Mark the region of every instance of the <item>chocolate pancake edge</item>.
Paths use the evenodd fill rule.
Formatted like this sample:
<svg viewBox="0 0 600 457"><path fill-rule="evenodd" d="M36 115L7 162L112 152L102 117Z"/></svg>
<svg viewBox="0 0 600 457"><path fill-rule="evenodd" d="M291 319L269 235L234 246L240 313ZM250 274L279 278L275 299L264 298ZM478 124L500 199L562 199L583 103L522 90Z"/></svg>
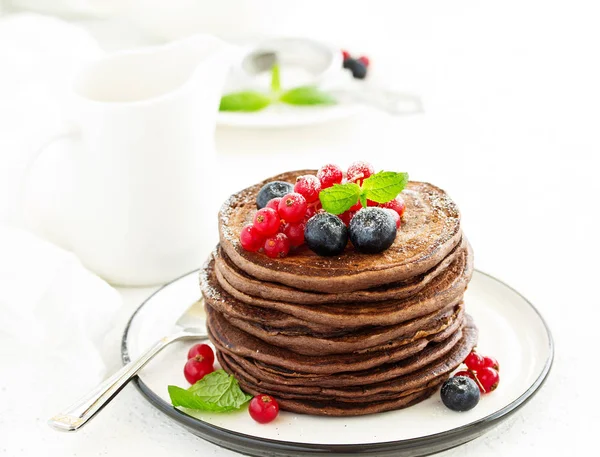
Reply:
<svg viewBox="0 0 600 457"><path fill-rule="evenodd" d="M286 314L291 327L294 320L288 316L294 316L298 328L310 328L323 334L322 329L348 329L379 325L391 325L431 313L446 306L462 296L471 278L473 270L472 253L467 243L467 248L459 252L453 263L428 283L422 290L410 297L370 303L365 302L351 303L338 303L315 305L304 305L279 301L260 299L243 294L230 285L215 266L218 259L210 260L201 274L201 288L208 304L232 317L238 317L243 310L247 316L245 320L257 322L272 321L271 327L285 328L274 324L275 320L282 320ZM259 315L256 319L252 319L253 312ZM233 309L233 312L222 311L225 308ZM260 308L267 308L271 313Z"/></svg>
<svg viewBox="0 0 600 457"><path fill-rule="evenodd" d="M461 307L457 313L451 315L428 335L421 334L418 338L402 338L390 341L378 347L368 351L329 355L321 354L313 356L296 353L286 348L271 345L231 325L224 319L212 316L208 324L209 338L218 350L234 356L245 358L250 358L269 365L277 366L288 372L302 372L305 376L365 370L387 363L395 362L419 353L426 348L428 344L443 341L463 326L464 311Z"/></svg>
<svg viewBox="0 0 600 457"><path fill-rule="evenodd" d="M243 226L251 221L256 210L255 200L259 190L266 183L277 180L293 183L298 175L315 174L316 170L300 170L280 174L234 194L223 204L219 213L219 232L221 246L231 261L243 271L260 280L279 283L304 290L331 293L343 291L350 292L408 279L426 272L442 261L460 241L460 215L457 207L444 191L428 183L409 182L402 195L407 205L402 225L392 246L384 252L377 254L360 254L349 246L341 256L331 257L322 257L315 254L304 245L286 258L271 259L260 253L244 251L239 242L239 235Z"/></svg>
<svg viewBox="0 0 600 457"><path fill-rule="evenodd" d="M295 372L288 370L281 370L277 367L254 361L252 359L224 353L222 355L235 361L249 375L268 383L277 385L280 389L284 386L294 389L299 389L312 387L325 388L341 388L361 386L383 383L401 377L415 381L424 377L430 379L452 370L460 364L477 343L478 332L468 317L463 326L443 341L429 345L420 353L399 361L356 372L342 372L322 375L308 374L300 376Z"/></svg>
<svg viewBox="0 0 600 457"><path fill-rule="evenodd" d="M423 274L402 282L387 284L373 288L351 292L329 293L320 293L300 290L282 284L263 281L254 278L238 268L227 256L223 249L219 246L214 254L218 274L239 293L260 299L282 301L307 305L358 302L372 302L406 298L419 292L448 267L460 253L460 251L467 248L468 243L463 235L461 242L435 267Z"/></svg>

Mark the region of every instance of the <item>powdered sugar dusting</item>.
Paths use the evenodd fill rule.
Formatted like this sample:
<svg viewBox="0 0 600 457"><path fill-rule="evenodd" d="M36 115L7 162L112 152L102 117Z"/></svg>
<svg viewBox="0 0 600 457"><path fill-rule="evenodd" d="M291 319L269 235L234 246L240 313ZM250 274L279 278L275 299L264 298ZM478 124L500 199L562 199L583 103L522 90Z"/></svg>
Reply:
<svg viewBox="0 0 600 457"><path fill-rule="evenodd" d="M302 178L304 182L304 185L309 193L315 193L321 190L321 185L320 181L316 176L312 175L305 175L303 176L298 176L297 181L301 179Z"/></svg>
<svg viewBox="0 0 600 457"><path fill-rule="evenodd" d="M448 253L460 240L460 215L454 202L440 189L428 183L410 182L401 194L406 204L406 210L402 218L401 226L397 231L396 239L389 249L377 254L361 254L349 243L343 254L332 257L321 257L312 252L306 246L302 246L285 258L271 259L259 252L247 252L242 249L239 240L241 228L246 224L251 222L256 210L255 198L262 185L275 180L294 182L298 176L315 174L316 170L301 170L276 176L241 191L229 197L222 206L219 215L219 226L221 243L226 253L241 268L254 275L261 274L264 280L281 282L280 274L299 275L305 277L329 277L355 275L360 275L364 272L384 271L390 268L409 271L415 274L425 271L419 268L431 268L440 257Z"/></svg>
<svg viewBox="0 0 600 457"><path fill-rule="evenodd" d="M205 298L210 299L216 300L221 299L221 295L210 283L209 278L210 266L212 262L213 262L217 255L217 249L215 249L209 256L202 268L199 275L200 285L202 292Z"/></svg>

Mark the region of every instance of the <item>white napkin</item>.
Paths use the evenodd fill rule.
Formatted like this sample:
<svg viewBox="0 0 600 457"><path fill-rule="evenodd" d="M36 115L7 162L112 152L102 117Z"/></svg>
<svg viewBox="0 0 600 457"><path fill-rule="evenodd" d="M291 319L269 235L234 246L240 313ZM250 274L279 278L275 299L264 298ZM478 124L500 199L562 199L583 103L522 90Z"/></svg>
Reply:
<svg viewBox="0 0 600 457"><path fill-rule="evenodd" d="M82 393L104 378L106 365L101 355L106 336L112 328L113 319L121 306L121 298L117 291L82 266L75 256L23 230L0 226L0 429L4 428L2 422L16 416L9 414L30 407L32 415L42 416L60 404L77 399L74 395Z"/></svg>
<svg viewBox="0 0 600 457"><path fill-rule="evenodd" d="M43 424L48 416L75 399L100 381L106 373L106 364L101 355L106 338L122 299L117 291L83 267L75 256L23 230L9 226L21 226L19 189L28 164L43 140L53 133L61 122L61 95L73 72L84 62L98 55L101 51L94 39L83 29L53 18L30 14L0 17L0 181L0 430L6 431L31 428L33 420Z"/></svg>

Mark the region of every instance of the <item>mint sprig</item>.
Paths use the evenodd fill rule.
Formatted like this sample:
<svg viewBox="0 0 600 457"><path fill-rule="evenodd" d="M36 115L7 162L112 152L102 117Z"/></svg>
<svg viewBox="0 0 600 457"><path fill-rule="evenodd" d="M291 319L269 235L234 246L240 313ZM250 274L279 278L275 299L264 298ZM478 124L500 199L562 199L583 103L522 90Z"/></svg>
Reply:
<svg viewBox="0 0 600 457"><path fill-rule="evenodd" d="M169 385L168 390L172 405L197 410L219 412L224 412L236 410L251 399L253 397L245 393L241 390L237 381L233 376L229 375L223 370L218 370L205 376L199 381L186 390L177 386Z"/></svg>
<svg viewBox="0 0 600 457"><path fill-rule="evenodd" d="M272 104L278 102L290 105L301 106L332 105L337 103L336 99L330 94L320 89L316 86L301 86L282 91L279 64L274 64L271 69L271 78L270 93L264 93L257 91L249 90L231 93L222 96L220 102L219 111L226 112L254 112L262 110Z"/></svg>
<svg viewBox="0 0 600 457"><path fill-rule="evenodd" d="M360 201L363 207L367 207L367 200L371 200L379 203L385 203L394 199L406 186L408 182L408 173L402 173L382 171L371 176L363 181L362 186L359 186L355 183L337 184L320 192L319 197L324 210L333 214L342 214Z"/></svg>

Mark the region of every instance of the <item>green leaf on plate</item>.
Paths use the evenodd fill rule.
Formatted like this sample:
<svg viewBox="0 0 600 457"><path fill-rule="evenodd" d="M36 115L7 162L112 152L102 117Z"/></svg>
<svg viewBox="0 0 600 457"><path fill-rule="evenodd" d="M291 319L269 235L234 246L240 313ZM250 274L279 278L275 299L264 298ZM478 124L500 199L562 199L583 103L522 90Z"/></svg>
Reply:
<svg viewBox="0 0 600 457"><path fill-rule="evenodd" d="M220 111L239 112L252 112L259 111L269 106L271 102L271 98L268 96L259 92L253 91L243 91L241 92L237 92L224 95L221 99L219 109Z"/></svg>
<svg viewBox="0 0 600 457"><path fill-rule="evenodd" d="M229 375L223 370L218 370L205 376L199 381L186 390L176 386L168 385L168 390L173 406L179 406L192 409L206 411L225 412L239 409L243 405L253 397L245 393L241 389L237 381L233 376Z"/></svg>
<svg viewBox="0 0 600 457"><path fill-rule="evenodd" d="M336 99L329 94L319 89L315 86L301 86L289 90L285 92L280 96L279 100L284 103L295 105L309 106L316 105L331 105L336 103Z"/></svg>

